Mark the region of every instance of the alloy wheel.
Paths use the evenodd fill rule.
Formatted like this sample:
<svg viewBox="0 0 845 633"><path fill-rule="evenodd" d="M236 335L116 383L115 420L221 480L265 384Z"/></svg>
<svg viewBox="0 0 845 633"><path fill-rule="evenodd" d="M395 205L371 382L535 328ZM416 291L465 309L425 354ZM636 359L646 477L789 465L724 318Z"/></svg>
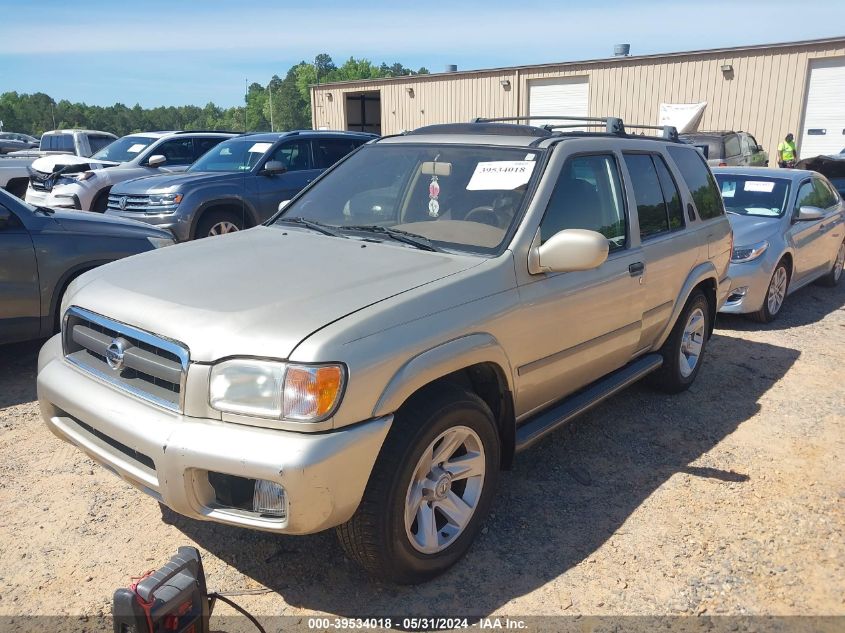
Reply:
<svg viewBox="0 0 845 633"><path fill-rule="evenodd" d="M701 308L697 308L690 313L682 335L680 349L680 360L679 367L681 375L686 378L693 374L700 358L706 334L705 330L706 320L703 310Z"/></svg>
<svg viewBox="0 0 845 633"><path fill-rule="evenodd" d="M781 308L786 294L788 276L785 267L779 266L773 275L767 296L767 305L769 313L773 316L777 314Z"/></svg>
<svg viewBox="0 0 845 633"><path fill-rule="evenodd" d="M407 536L412 546L418 551L425 554L436 554L448 548L463 532L469 523L480 501L486 471L484 447L477 433L466 426L457 426L448 429L439 435L424 451L414 471L406 495L404 522Z"/></svg>
<svg viewBox="0 0 845 633"><path fill-rule="evenodd" d="M221 235L230 233L235 232L239 230L238 226L233 223L229 221L222 221L213 225L210 229L208 235L211 236Z"/></svg>

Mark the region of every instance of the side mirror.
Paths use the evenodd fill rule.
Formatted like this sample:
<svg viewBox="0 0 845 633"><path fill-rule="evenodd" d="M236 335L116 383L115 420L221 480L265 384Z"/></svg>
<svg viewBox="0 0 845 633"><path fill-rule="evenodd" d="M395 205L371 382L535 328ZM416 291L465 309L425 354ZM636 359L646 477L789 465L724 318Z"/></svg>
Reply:
<svg viewBox="0 0 845 633"><path fill-rule="evenodd" d="M261 171L261 175L272 175L281 174L287 171L287 167L283 163L279 161L267 161Z"/></svg>
<svg viewBox="0 0 845 633"><path fill-rule="evenodd" d="M163 155L153 155L148 159L147 164L150 167L158 167L166 163L166 157Z"/></svg>
<svg viewBox="0 0 845 633"><path fill-rule="evenodd" d="M764 147L761 145L757 145L756 147L756 151L760 152L764 151Z"/></svg>
<svg viewBox="0 0 845 633"><path fill-rule="evenodd" d="M280 202L278 206L278 210L279 212L283 211L285 207L289 204L290 200L284 200Z"/></svg>
<svg viewBox="0 0 845 633"><path fill-rule="evenodd" d="M814 221L819 220L825 217L825 212L824 210L814 206L800 206L797 218L798 221Z"/></svg>
<svg viewBox="0 0 845 633"><path fill-rule="evenodd" d="M607 260L609 249L609 243L606 237L598 232L582 229L565 229L555 234L543 244L536 248L536 261L529 267L531 273L558 272L571 272L595 269Z"/></svg>

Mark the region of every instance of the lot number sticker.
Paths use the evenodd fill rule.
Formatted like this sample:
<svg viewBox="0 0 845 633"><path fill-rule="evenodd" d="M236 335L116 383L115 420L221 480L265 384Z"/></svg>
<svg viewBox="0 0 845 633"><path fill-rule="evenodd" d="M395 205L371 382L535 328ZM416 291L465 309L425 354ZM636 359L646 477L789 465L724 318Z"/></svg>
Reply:
<svg viewBox="0 0 845 633"><path fill-rule="evenodd" d="M772 181L746 181L744 185L744 191L771 193L773 190L775 183Z"/></svg>
<svg viewBox="0 0 845 633"><path fill-rule="evenodd" d="M466 188L471 191L486 190L513 190L526 184L530 178L536 162L526 160L522 161L505 161L479 162Z"/></svg>

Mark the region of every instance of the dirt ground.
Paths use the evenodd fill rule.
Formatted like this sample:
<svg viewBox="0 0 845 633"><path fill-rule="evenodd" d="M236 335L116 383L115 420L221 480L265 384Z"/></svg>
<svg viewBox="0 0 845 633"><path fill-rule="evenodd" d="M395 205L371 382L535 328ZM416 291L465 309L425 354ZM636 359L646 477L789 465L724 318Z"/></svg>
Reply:
<svg viewBox="0 0 845 633"><path fill-rule="evenodd" d="M623 392L517 459L514 470L504 473L492 516L467 557L444 576L419 587L395 587L374 582L345 559L331 532L307 537L281 537L185 519L160 510L159 505L51 435L41 421L35 397L36 342L0 349L0 615L70 614L93 631L109 611L113 589L128 584L130 576L164 563L180 545L192 544L201 549L210 590L259 592L234 598L257 616L326 614L344 616L409 615L750 615L845 615L845 395L842 366L845 355L845 285L835 290L812 286L790 297L778 322L765 327L740 318L720 318L699 379L690 391L678 396L660 395L639 384ZM214 613L233 613L223 604Z"/></svg>

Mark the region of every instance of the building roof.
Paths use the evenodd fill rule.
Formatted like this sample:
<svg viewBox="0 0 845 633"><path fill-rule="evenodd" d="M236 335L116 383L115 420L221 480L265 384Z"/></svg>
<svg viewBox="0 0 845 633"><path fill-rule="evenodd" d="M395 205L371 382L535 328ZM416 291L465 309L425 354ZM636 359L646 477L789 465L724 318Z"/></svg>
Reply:
<svg viewBox="0 0 845 633"><path fill-rule="evenodd" d="M349 80L319 84L312 84L310 88L324 88L328 86L339 86L349 84L403 81L411 80L416 81L456 76L464 76L483 73L510 72L517 70L540 69L549 67L574 66L613 63L626 63L676 57L696 55L710 55L724 53L728 56L745 52L764 49L787 48L802 46L828 44L845 45L845 36L807 40L706 49L660 53L641 55L615 56L602 58L501 67L446 72L365 79Z"/></svg>

